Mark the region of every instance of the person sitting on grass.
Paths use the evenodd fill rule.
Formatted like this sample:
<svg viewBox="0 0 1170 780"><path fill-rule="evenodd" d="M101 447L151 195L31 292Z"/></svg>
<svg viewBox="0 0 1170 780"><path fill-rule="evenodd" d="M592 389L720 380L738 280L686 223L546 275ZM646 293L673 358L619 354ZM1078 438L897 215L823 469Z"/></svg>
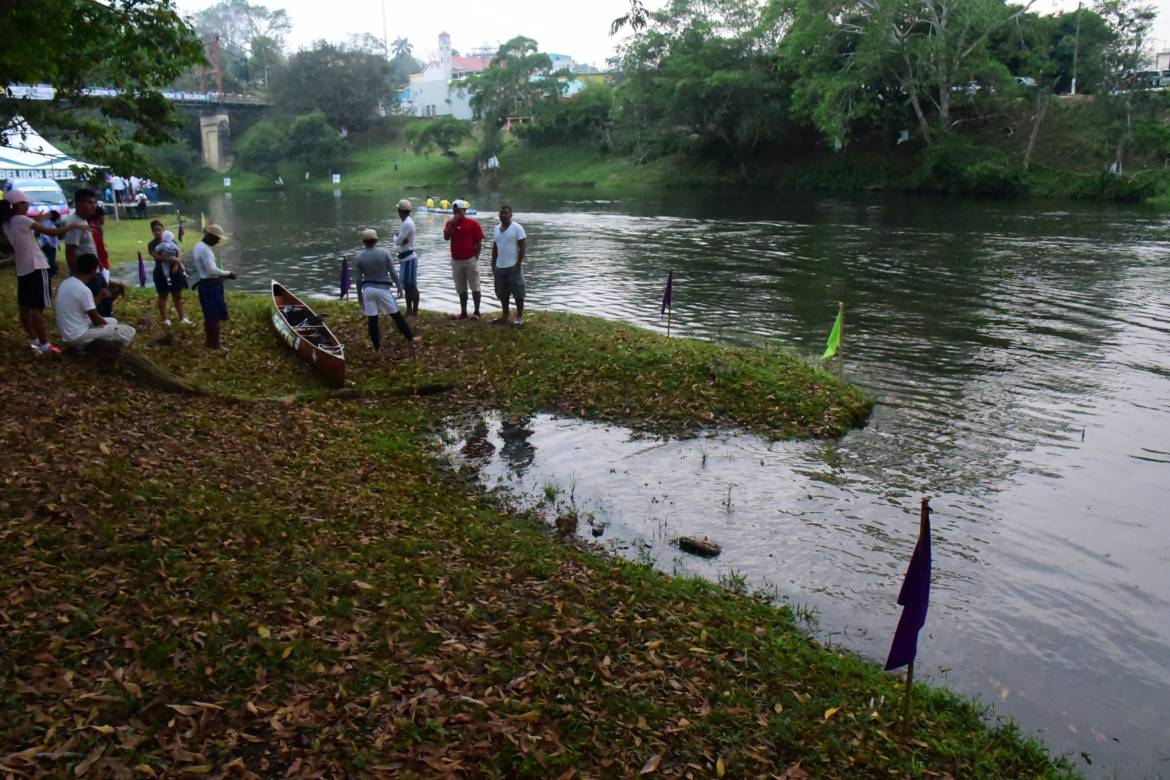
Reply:
<svg viewBox="0 0 1170 780"><path fill-rule="evenodd" d="M64 344L80 350L97 341L109 342L127 347L134 339L136 331L132 326L120 323L112 317L103 317L98 312L94 297L88 283L99 270L99 258L92 254L83 254L76 257L75 273L60 284L57 292L56 313L57 326Z"/></svg>
<svg viewBox="0 0 1170 780"><path fill-rule="evenodd" d="M368 332L374 350L379 350L381 345L379 314L389 314L404 338L414 347L421 343L421 338L414 335L400 311L390 287L391 281L397 289L398 295L402 295L402 287L395 271L392 257L387 250L376 246L378 239L377 233L372 229L365 229L360 236L366 248L355 258L356 283L359 303L367 320Z"/></svg>

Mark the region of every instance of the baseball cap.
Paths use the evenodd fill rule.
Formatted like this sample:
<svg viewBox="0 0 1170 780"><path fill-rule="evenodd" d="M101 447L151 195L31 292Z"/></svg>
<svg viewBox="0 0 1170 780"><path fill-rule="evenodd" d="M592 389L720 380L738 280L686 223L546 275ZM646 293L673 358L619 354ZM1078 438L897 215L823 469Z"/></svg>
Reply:
<svg viewBox="0 0 1170 780"><path fill-rule="evenodd" d="M467 209L468 205L466 201L461 199L458 199L452 202L452 208Z"/></svg>
<svg viewBox="0 0 1170 780"><path fill-rule="evenodd" d="M360 234L362 241L369 240L378 240L377 232L373 229L364 229Z"/></svg>
<svg viewBox="0 0 1170 780"><path fill-rule="evenodd" d="M24 202L30 202L28 197L21 191L17 189L12 189L4 194L4 199L11 204L15 205Z"/></svg>

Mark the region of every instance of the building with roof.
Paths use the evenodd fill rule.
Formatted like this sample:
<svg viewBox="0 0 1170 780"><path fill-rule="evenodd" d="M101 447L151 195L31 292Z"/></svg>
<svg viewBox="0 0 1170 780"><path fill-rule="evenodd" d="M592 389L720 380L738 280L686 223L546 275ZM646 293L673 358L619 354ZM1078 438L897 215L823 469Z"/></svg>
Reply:
<svg viewBox="0 0 1170 780"><path fill-rule="evenodd" d="M422 72L410 76L409 83L403 102L405 111L418 117L453 116L458 119L471 120L473 115L470 105L470 95L464 80L467 76L482 72L490 63L490 56L453 56L449 33L441 32L438 37L439 45L438 58L427 63Z"/></svg>

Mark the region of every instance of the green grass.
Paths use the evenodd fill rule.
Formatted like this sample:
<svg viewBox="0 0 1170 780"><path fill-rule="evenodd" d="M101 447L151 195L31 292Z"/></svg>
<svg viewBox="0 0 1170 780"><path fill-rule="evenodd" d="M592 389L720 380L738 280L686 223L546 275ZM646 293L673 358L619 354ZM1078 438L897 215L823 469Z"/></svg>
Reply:
<svg viewBox="0 0 1170 780"><path fill-rule="evenodd" d="M334 401L271 332L263 299L233 296L227 355L207 355L189 330L158 344L148 294L134 291L118 315L140 328L138 350L219 393L195 398L155 392L76 357L34 357L16 328L12 272L0 274L0 401L21 413L0 417L0 540L8 554L0 573L0 752L8 769L28 776L221 774L239 768L264 777L296 774L432 776L460 771L485 777L632 776L649 764L665 775L773 776L797 765L811 777L949 776L980 778L1072 777L1071 770L1010 726L988 726L982 708L945 692L916 687L916 716L907 736L898 731L899 678L851 654L819 645L796 629L791 613L696 580L674 578L560 543L533 517L508 515L445 468L428 441L448 412L492 404L561 409L648 426L683 427L733 419L752 429L805 434L839 429L869 405L863 396L800 362L642 333L581 318L537 313L522 330L423 318L420 353L363 351L353 306L329 306L350 349L358 400ZM454 385L448 394L413 398L392 389L424 380ZM773 394L779 414L739 395ZM301 400L246 401L307 389ZM680 414L672 410L680 395L693 396Z"/></svg>

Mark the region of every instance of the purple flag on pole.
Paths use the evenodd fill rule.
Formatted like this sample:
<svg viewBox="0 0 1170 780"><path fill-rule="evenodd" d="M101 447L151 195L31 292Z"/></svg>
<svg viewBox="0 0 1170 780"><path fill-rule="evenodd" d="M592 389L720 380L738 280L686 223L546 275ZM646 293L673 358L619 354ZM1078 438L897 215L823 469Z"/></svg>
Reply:
<svg viewBox="0 0 1170 780"><path fill-rule="evenodd" d="M350 275L347 255L343 256L342 260L340 280L340 294L339 299L348 299L350 284Z"/></svg>
<svg viewBox="0 0 1170 780"><path fill-rule="evenodd" d="M138 272L140 287L145 287L146 285L147 276L145 266L141 252L137 252L138 268Z"/></svg>
<svg viewBox="0 0 1170 780"><path fill-rule="evenodd" d="M887 671L913 663L916 657L918 633L925 623L928 608L931 574L930 499L924 498L921 505L920 534L906 573L897 603L903 606L903 611L898 623L885 667Z"/></svg>
<svg viewBox="0 0 1170 780"><path fill-rule="evenodd" d="M672 288L673 276L673 271L668 272L668 280L663 294L660 315L665 314L666 310L671 307Z"/></svg>
<svg viewBox="0 0 1170 780"><path fill-rule="evenodd" d="M182 244L185 234L184 226L181 215L178 215L178 242Z"/></svg>

